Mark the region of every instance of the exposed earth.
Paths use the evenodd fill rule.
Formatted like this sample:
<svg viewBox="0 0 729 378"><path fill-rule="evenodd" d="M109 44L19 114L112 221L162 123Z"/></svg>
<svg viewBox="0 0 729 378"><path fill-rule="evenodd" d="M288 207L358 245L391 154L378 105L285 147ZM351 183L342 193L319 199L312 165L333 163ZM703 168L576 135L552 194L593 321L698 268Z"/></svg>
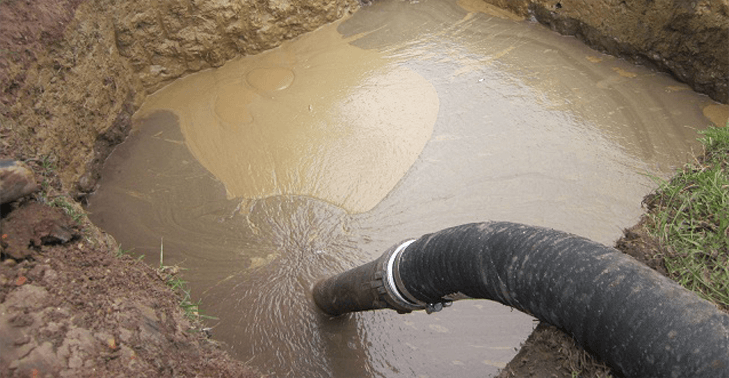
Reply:
<svg viewBox="0 0 729 378"><path fill-rule="evenodd" d="M32 199L16 205L17 209L7 209L1 224L5 257L12 252L16 258L4 257L0 269L0 377L112 377L159 376L254 377L258 376L243 364L232 360L205 336L204 332L181 311L180 297L165 284L170 278L170 271L156 270L128 256L116 257L114 241L94 232L90 225L76 222L60 208L46 206ZM15 254L14 248L25 249Z"/></svg>
<svg viewBox="0 0 729 378"><path fill-rule="evenodd" d="M36 193L1 207L0 228L0 377L91 376L167 376L254 377L260 375L239 361L232 360L214 341L209 339L194 313L186 314L180 306L184 292L173 290L167 283L175 277L174 268L155 269L124 254L115 240L88 221L78 200L93 189L96 173L111 146L122 141L130 124L129 118L144 93L185 72L216 64L189 65L165 76L134 60L131 64L142 80L119 81L112 75L91 78L106 88L75 99L63 98L64 81L47 72L73 76L78 53L90 48L93 39L67 41L66 29L84 0L7 0L0 2L0 159L22 160L32 169L41 188ZM538 327L517 356L504 370L500 377L570 377L577 371L583 376L606 376L612 373L579 348L569 336L544 323ZM661 255L659 244L644 232L641 223L628 229L615 247L665 274L662 261L651 257ZM79 148L64 150L60 147L78 134L67 126L92 122L94 131L80 137ZM98 25L75 25L92 35L104 29ZM344 8L339 7L318 23L341 17ZM727 2L700 2L720 8L726 20ZM111 62L106 69L120 72L131 68ZM64 115L75 111L84 114L65 122ZM105 105L93 102L105 96L113 99ZM85 104L85 109L68 108L74 101ZM299 24L298 34L316 26ZM227 59L225 54L210 58L213 63ZM261 43L248 52L272 46ZM726 86L715 89L723 96ZM139 28L151 27L141 22ZM286 39L294 35L285 31Z"/></svg>

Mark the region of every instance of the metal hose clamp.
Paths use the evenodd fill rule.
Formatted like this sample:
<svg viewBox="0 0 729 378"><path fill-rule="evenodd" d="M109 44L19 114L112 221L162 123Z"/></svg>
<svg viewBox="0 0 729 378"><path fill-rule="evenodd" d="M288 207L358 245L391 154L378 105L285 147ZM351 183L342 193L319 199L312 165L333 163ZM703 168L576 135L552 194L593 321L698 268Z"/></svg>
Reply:
<svg viewBox="0 0 729 378"><path fill-rule="evenodd" d="M427 303L419 300L409 293L401 279L399 271L399 262L403 253L409 245L416 241L412 239L404 242L386 252L380 259L382 265L376 274L376 279L381 280L381 284L377 284L382 298L387 303L394 309L400 313L407 313L418 310L425 310L428 314L439 311L443 308L452 304L452 301L444 299L435 303Z"/></svg>
<svg viewBox="0 0 729 378"><path fill-rule="evenodd" d="M437 302L429 303L419 300L409 292L401 278L399 267L403 251L415 240L410 240L400 245L391 256L388 262L388 277L392 279L394 288L401 298L420 309L425 309L426 313L429 314L441 311L442 309L451 305L453 301L448 299L443 299Z"/></svg>
<svg viewBox="0 0 729 378"><path fill-rule="evenodd" d="M425 306L411 300L403 296L398 288L395 279L396 266L395 261L397 257L416 239L408 240L393 248L385 252L380 258L380 267L376 273L376 279L381 280L381 285L379 289L381 291L382 297L391 307L400 313L408 313L413 311L425 309Z"/></svg>

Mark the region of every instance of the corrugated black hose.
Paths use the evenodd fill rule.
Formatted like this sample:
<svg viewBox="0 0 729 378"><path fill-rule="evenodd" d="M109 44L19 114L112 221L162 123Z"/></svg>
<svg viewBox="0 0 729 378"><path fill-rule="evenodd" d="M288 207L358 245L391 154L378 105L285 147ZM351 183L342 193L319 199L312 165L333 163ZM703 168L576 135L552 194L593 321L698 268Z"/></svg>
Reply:
<svg viewBox="0 0 729 378"><path fill-rule="evenodd" d="M465 297L494 300L532 315L565 331L587 350L627 377L729 377L729 315L718 310L714 305L619 251L581 237L550 229L505 222L463 224L396 245L374 261L318 283L314 289L314 300L325 313L334 316L349 312L388 308L404 313L415 310L438 311L452 300Z"/></svg>

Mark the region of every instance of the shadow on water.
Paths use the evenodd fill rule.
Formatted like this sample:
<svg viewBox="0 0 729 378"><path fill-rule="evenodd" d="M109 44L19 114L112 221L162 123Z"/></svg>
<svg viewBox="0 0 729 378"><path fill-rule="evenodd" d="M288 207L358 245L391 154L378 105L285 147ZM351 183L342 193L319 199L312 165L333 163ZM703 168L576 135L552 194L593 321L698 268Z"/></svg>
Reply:
<svg viewBox="0 0 729 378"><path fill-rule="evenodd" d="M91 219L154 266L163 245L165 265L180 265L205 313L219 318L210 322L214 335L236 357L274 376L341 377L486 376L498 373L532 329L532 318L487 301L463 301L438 314L371 312L329 319L315 310L310 291L316 281L375 258L396 241L471 221L507 220L557 228L609 244L641 214L640 200L654 185L646 175L666 176L697 147L695 130L709 123L702 113L716 105L668 77L592 51L571 38L562 37L532 23L480 13L447 0L412 2L382 0L355 13L352 17L309 34L268 53L237 59L220 68L185 77L151 97L136 117L133 133L106 161L99 190L90 198Z"/></svg>

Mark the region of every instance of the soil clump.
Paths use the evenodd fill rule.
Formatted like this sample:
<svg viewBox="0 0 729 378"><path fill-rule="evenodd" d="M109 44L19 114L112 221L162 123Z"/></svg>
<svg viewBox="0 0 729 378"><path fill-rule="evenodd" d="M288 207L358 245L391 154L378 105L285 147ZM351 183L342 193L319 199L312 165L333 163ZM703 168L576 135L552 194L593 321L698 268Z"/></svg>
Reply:
<svg viewBox="0 0 729 378"><path fill-rule="evenodd" d="M25 377L172 376L255 377L259 375L242 363L231 359L212 341L208 339L199 324L185 316L180 307L180 299L166 284L170 277L168 272L153 269L139 260L116 253L113 239L93 229L92 225L77 222L62 210L33 201L26 201L8 212L0 223L2 231L2 261L0 265L0 377Z"/></svg>

